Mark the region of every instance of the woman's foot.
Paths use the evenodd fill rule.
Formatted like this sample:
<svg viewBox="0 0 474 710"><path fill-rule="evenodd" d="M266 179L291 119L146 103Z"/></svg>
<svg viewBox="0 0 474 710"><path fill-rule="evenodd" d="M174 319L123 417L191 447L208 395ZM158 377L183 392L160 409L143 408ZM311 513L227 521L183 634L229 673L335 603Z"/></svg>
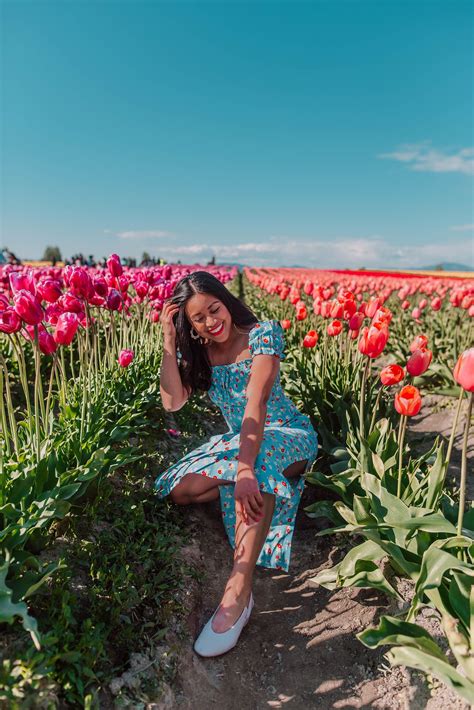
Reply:
<svg viewBox="0 0 474 710"><path fill-rule="evenodd" d="M240 617L250 601L251 588L241 586L236 584L231 580L228 581L225 591L219 606L212 620L212 630L218 633L223 633L233 626Z"/></svg>

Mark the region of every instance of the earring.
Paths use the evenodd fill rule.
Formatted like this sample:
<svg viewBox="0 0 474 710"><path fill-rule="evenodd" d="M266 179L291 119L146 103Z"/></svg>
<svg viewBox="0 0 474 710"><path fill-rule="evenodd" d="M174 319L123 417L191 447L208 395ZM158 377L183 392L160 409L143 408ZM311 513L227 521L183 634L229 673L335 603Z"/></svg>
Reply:
<svg viewBox="0 0 474 710"><path fill-rule="evenodd" d="M193 327L191 327L190 332L191 337L196 340L196 339L200 338L199 334L195 331Z"/></svg>

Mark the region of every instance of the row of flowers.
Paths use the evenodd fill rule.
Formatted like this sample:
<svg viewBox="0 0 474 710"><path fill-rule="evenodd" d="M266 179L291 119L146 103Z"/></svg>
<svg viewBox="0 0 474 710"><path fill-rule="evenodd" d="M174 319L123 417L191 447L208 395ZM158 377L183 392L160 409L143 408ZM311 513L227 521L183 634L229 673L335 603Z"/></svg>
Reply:
<svg viewBox="0 0 474 710"><path fill-rule="evenodd" d="M470 702L474 702L474 669L471 658L471 600L474 593L474 508L466 508L467 448L474 392L474 350L471 346L474 281L410 279L401 283L399 279L316 272L301 274L284 270L247 269L245 274L253 285L251 303L263 317L278 318L285 331L289 353L281 369L286 388L311 418L322 439L322 452L313 471L306 475L309 481L338 495L340 501L320 501L307 509L308 515L332 519L334 527L328 530L348 533L367 541L356 545L340 563L316 576L314 582L330 589L348 585L374 587L403 601L381 565L384 559L396 574L412 580L415 594L399 618L384 616L378 629L363 632L358 636L367 646L391 645L390 661L422 669L439 677ZM438 439L426 455L414 456L406 442L407 422L421 412L423 388L437 390L430 383L442 370L443 380L459 398L448 443ZM455 660L453 667L434 640L416 624L416 616L423 604L436 608ZM463 405L466 404L461 471L454 495L447 473ZM431 296L431 302L418 302L421 313L431 314L421 322L403 306L405 298L420 299L421 293ZM446 600L456 597L455 605Z"/></svg>

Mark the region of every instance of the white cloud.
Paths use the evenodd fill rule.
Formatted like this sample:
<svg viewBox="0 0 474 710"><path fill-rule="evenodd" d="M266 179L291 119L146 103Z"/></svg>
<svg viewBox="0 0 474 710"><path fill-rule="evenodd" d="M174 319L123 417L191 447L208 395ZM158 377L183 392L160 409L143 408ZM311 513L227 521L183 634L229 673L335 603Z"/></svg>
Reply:
<svg viewBox="0 0 474 710"><path fill-rule="evenodd" d="M430 141L424 141L420 143L411 145L407 144L403 145L397 150L393 152L380 154L377 157L384 159L391 159L403 162L410 163L411 170L441 173L450 172L461 173L470 175L474 174L474 148L469 147L450 154L429 147Z"/></svg>
<svg viewBox="0 0 474 710"><path fill-rule="evenodd" d="M387 240L377 235L367 237L342 237L331 240L317 239L304 241L285 237L275 237L263 242L245 242L233 245L204 243L162 248L158 248L159 255L170 261L192 259L205 261L215 255L217 263L236 262L251 266L288 266L297 265L315 268L357 268L363 266L367 268L419 268L443 262L452 262L454 253L456 261L474 267L474 248L472 240L437 244L411 245L401 244L395 240Z"/></svg>
<svg viewBox="0 0 474 710"><path fill-rule="evenodd" d="M453 231L474 231L474 224L464 224L466 225L452 226L449 228Z"/></svg>
<svg viewBox="0 0 474 710"><path fill-rule="evenodd" d="M160 230L133 230L131 231L125 231L116 233L116 235L122 239L138 239L159 238L170 237L174 235L168 231ZM111 231L109 230L105 230L106 232Z"/></svg>

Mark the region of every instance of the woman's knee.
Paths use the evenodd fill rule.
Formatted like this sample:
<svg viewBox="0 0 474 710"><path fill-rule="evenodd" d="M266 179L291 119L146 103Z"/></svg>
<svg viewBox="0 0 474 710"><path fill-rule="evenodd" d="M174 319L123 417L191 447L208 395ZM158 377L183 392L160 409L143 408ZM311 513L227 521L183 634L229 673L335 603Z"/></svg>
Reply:
<svg viewBox="0 0 474 710"><path fill-rule="evenodd" d="M291 464L283 471L283 475L288 478L294 477L303 474L306 468L308 462L308 458L304 460L297 461Z"/></svg>
<svg viewBox="0 0 474 710"><path fill-rule="evenodd" d="M186 505L191 502L191 498L189 494L179 484L170 492L170 496L173 502L178 505Z"/></svg>

